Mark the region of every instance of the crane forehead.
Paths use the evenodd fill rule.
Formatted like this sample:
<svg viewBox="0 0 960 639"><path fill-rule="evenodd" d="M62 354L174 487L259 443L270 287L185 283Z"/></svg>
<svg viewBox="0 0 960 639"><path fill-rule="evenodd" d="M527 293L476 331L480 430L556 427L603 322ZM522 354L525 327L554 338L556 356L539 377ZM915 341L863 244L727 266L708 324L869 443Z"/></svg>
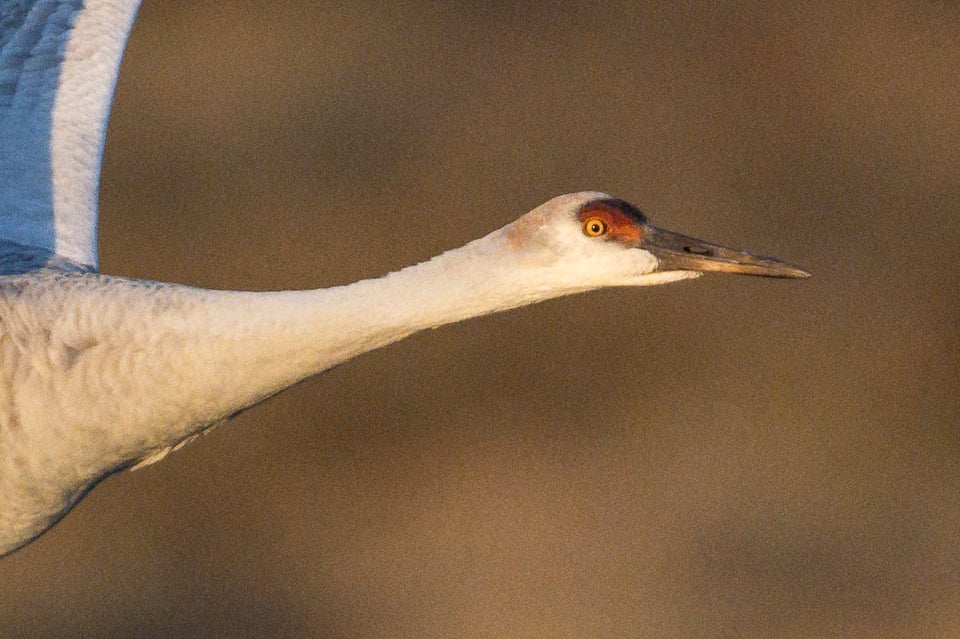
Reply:
<svg viewBox="0 0 960 639"><path fill-rule="evenodd" d="M565 196L561 196L523 215L504 229L506 237L514 249L524 249L541 229L552 225L560 219L569 220L572 211L573 217L581 225L591 217L601 217L609 228L607 239L614 240L633 246L637 245L642 238L647 220L640 210L628 202L607 196L588 199L580 205L569 200L587 194L572 194Z"/></svg>
<svg viewBox="0 0 960 639"><path fill-rule="evenodd" d="M642 239L648 220L638 208L622 200L610 198L588 202L583 205L578 212L578 218L581 223L585 223L589 218L601 218L609 228L608 237L622 242L636 244Z"/></svg>

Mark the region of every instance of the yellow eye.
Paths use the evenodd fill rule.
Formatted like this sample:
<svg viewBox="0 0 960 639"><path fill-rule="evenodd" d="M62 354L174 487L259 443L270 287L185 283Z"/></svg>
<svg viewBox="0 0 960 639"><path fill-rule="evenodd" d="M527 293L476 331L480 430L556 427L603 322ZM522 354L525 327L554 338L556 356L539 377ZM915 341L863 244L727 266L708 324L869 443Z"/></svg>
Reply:
<svg viewBox="0 0 960 639"><path fill-rule="evenodd" d="M589 237L599 237L607 233L608 229L608 226L606 222L600 218L592 217L584 221L583 226L583 233Z"/></svg>

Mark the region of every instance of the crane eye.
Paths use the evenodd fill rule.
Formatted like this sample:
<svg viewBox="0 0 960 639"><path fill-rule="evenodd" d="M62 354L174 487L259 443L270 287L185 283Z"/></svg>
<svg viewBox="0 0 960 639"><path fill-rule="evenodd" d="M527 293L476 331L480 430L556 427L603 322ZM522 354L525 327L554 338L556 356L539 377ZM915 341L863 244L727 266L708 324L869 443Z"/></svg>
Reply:
<svg viewBox="0 0 960 639"><path fill-rule="evenodd" d="M584 221L583 226L583 233L589 237L599 237L606 234L608 230L608 224L603 220L596 217L591 217Z"/></svg>

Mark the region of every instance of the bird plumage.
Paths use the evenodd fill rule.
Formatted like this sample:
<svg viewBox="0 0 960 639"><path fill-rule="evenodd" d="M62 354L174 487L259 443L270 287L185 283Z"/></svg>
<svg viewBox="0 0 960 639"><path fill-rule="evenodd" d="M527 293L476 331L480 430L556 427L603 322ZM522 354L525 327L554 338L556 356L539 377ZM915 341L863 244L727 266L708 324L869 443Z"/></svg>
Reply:
<svg viewBox="0 0 960 639"><path fill-rule="evenodd" d="M0 238L4 267L0 282L0 556L41 535L102 478L121 469L151 463L217 423L300 380L353 357L426 328L600 287L657 284L697 276L700 269L795 277L804 272L771 259L735 252L656 229L633 207L602 193L586 192L557 197L491 234L429 260L379 278L327 289L259 293L209 290L102 275L96 272L95 227L96 184L104 128L120 53L138 2L113 0L54 1L9 2L0 12L0 132L10 132L23 154L4 140L0 156Z"/></svg>
<svg viewBox="0 0 960 639"><path fill-rule="evenodd" d="M19 250L36 255L35 261L52 260L61 269L67 261L81 268L97 269L96 214L99 174L106 124L122 51L140 0L43 0L33 1L9 0L3 5L0 23L0 221L0 232L5 240L25 248Z"/></svg>

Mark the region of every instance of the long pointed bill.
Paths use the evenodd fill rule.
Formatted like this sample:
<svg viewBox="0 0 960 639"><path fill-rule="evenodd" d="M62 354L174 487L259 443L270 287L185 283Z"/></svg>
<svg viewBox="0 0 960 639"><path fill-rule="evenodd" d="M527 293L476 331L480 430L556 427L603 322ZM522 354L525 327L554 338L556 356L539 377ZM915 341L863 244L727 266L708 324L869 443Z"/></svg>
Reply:
<svg viewBox="0 0 960 639"><path fill-rule="evenodd" d="M682 271L719 272L782 278L809 278L811 273L773 258L759 256L731 249L647 225L639 247L651 252L656 256L659 262L656 271Z"/></svg>

